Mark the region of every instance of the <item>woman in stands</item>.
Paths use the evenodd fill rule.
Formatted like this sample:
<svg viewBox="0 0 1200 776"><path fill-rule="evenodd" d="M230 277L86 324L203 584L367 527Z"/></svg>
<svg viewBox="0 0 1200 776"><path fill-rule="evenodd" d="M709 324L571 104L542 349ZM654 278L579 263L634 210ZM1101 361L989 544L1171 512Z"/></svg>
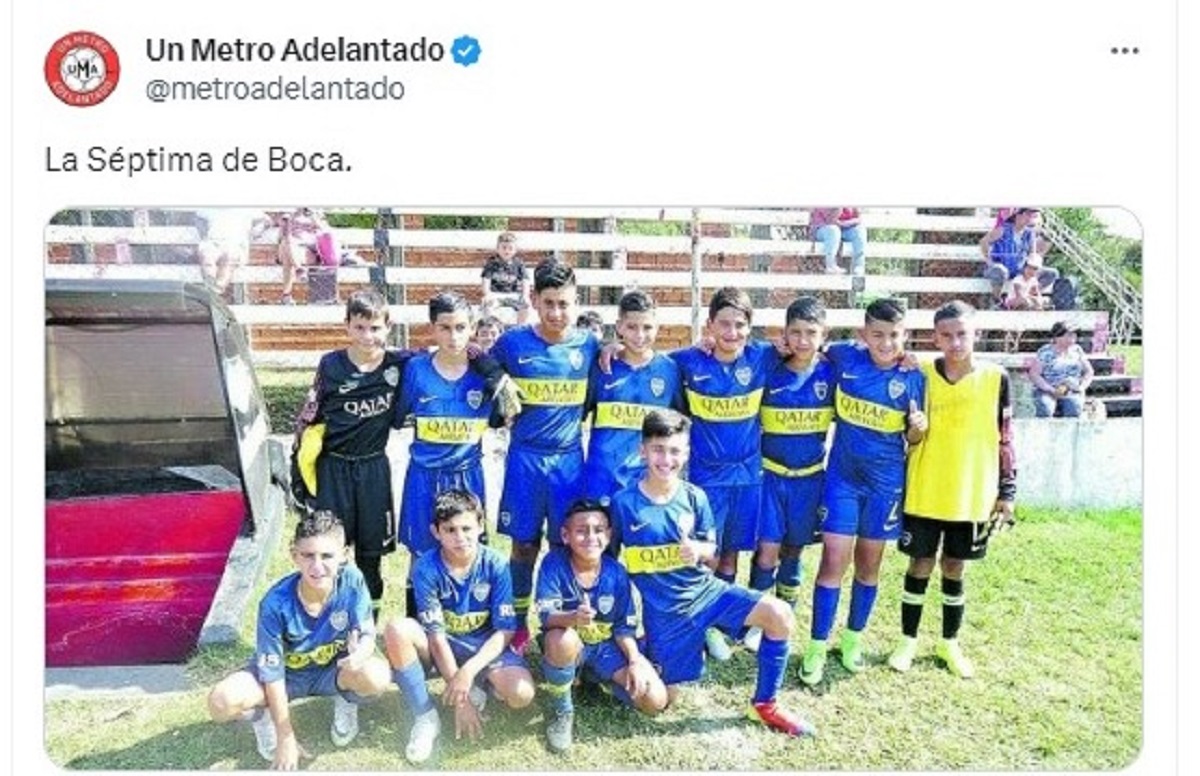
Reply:
<svg viewBox="0 0 1200 776"><path fill-rule="evenodd" d="M1094 378L1094 370L1084 351L1077 343L1077 332L1073 325L1065 321L1054 323L1050 333L1053 340L1039 349L1030 369L1030 378L1035 388L1035 406L1038 417L1080 417L1086 393Z"/></svg>

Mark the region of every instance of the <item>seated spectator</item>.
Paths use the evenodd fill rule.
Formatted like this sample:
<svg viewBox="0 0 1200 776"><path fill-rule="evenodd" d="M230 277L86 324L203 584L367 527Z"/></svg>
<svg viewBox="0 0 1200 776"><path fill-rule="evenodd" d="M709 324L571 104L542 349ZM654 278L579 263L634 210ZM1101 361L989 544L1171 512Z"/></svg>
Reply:
<svg viewBox="0 0 1200 776"><path fill-rule="evenodd" d="M475 323L473 342L484 352L488 352L505 329L504 325L498 318L491 316L482 316Z"/></svg>
<svg viewBox="0 0 1200 776"><path fill-rule="evenodd" d="M294 304L292 293L296 279L304 276L306 267L319 265L327 267L337 267L341 262L341 251L332 230L321 211L302 207L276 217L274 221L279 230L279 239L276 259L283 269L283 286L280 304Z"/></svg>
<svg viewBox="0 0 1200 776"><path fill-rule="evenodd" d="M604 327L603 320L599 313L593 310L587 310L578 316L575 324L577 328L591 330L599 339L603 339L604 333Z"/></svg>
<svg viewBox="0 0 1200 776"><path fill-rule="evenodd" d="M235 269L246 263L251 239L261 235L270 224L270 220L261 211L242 208L219 208L198 209L199 225L202 239L198 246L198 257L205 280L227 301L232 302L229 286Z"/></svg>
<svg viewBox="0 0 1200 776"><path fill-rule="evenodd" d="M1039 240L1036 222L1040 209L1028 207L1017 207L1007 216L1002 225L994 228L980 240L981 253L986 264L983 276L991 282L994 308L1003 307L1003 290L1006 283L1020 275L1026 259L1030 254L1038 252ZM1050 288L1060 275L1056 269L1043 267L1037 275L1040 288Z"/></svg>
<svg viewBox="0 0 1200 776"><path fill-rule="evenodd" d="M1005 302L1006 308L1012 310L1043 310L1052 309L1053 305L1049 296L1049 289L1043 289L1040 284L1039 275L1044 268L1042 256L1037 253L1031 253L1026 257L1020 274L1012 280L1011 291Z"/></svg>
<svg viewBox="0 0 1200 776"><path fill-rule="evenodd" d="M528 273L522 261L517 254L517 236L510 232L504 232L498 236L496 253L488 258L482 271L483 291L483 315L493 313L497 307L507 307L516 311L516 322L519 324L527 322L530 306L530 293Z"/></svg>
<svg viewBox="0 0 1200 776"><path fill-rule="evenodd" d="M1038 351L1028 373L1035 389L1035 408L1038 417L1080 417L1086 393L1094 378L1094 370L1082 348L1077 343L1077 332L1073 325L1065 321L1054 323L1050 333L1053 342L1042 346Z"/></svg>
<svg viewBox="0 0 1200 776"><path fill-rule="evenodd" d="M821 242L824 259L825 273L830 274L845 274L846 270L840 267L837 262L843 241L850 243L852 256L851 263L853 275L862 276L865 271L865 247L866 231L860 222L860 214L858 208L835 207L833 208L815 208L810 211L809 230L813 239Z"/></svg>

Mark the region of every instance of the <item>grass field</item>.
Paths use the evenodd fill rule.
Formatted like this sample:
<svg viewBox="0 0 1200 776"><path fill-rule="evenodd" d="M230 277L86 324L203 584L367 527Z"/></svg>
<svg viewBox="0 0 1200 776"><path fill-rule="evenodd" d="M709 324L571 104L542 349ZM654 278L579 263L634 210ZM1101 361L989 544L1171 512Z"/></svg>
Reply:
<svg viewBox="0 0 1200 776"><path fill-rule="evenodd" d="M813 691L800 687L795 673L809 622L809 606L802 605L782 701L805 712L821 730L816 740L798 740L771 733L742 719L756 670L753 656L738 650L730 663L717 666L705 682L688 688L679 704L657 719L642 718L593 689L580 692L575 747L566 757L551 756L542 743L539 705L509 714L491 704L485 739L474 745L444 737L428 768L450 770L953 770L1122 769L1137 757L1142 742L1142 549L1140 512L1067 513L1025 511L1017 529L994 540L989 558L972 566L967 577L967 612L962 641L978 667L975 680L959 681L932 660L932 645L941 625L936 580L930 588L922 635L922 656L908 675L895 674L883 661L897 633L904 558L889 550L876 611L866 638L870 668L852 679L832 658L824 683ZM46 708L46 749L53 762L70 769L207 770L263 768L247 726L209 723L204 710L205 687L244 663L251 649L253 626L248 612L241 644L204 650L187 667L196 689L183 693L139 698L77 698L49 701ZM313 756L301 765L312 770L406 770L401 750L411 720L394 689L361 712L362 735L346 749L336 749L328 738L329 700L317 699L297 702L294 716L301 741ZM388 557L389 605L394 613L405 561L398 555ZM272 576L289 570L282 547L273 561ZM810 587L816 553L808 551L805 584Z"/></svg>

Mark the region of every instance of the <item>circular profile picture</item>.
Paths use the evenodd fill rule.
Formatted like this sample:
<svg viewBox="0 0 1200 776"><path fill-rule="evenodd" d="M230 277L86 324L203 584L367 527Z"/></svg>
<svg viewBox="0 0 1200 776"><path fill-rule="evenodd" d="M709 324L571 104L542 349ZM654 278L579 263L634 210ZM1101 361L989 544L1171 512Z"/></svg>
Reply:
<svg viewBox="0 0 1200 776"><path fill-rule="evenodd" d="M91 32L79 31L63 36L53 44L46 56L44 72L46 81L53 94L64 103L78 107L86 107L100 104L114 91L119 79L120 67L117 52L109 42L101 36Z"/></svg>

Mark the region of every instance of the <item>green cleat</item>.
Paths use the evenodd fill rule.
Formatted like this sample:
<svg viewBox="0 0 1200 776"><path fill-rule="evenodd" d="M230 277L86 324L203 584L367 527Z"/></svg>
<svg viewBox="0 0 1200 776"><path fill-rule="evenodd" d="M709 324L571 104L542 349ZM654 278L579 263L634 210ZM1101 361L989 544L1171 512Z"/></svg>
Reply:
<svg viewBox="0 0 1200 776"><path fill-rule="evenodd" d="M918 640L914 637L909 637L905 636L891 653L887 662L890 667L899 672L904 673L910 670L912 666L918 650Z"/></svg>
<svg viewBox="0 0 1200 776"><path fill-rule="evenodd" d="M947 639L943 638L938 644L935 650L936 656L945 663L950 672L959 677L966 679L974 676L974 666L962 651L957 639Z"/></svg>
<svg viewBox="0 0 1200 776"><path fill-rule="evenodd" d="M842 634L840 642L840 661L845 670L852 674L857 674L866 667L861 641L861 632L846 630Z"/></svg>
<svg viewBox="0 0 1200 776"><path fill-rule="evenodd" d="M722 632L714 628L708 628L705 633L705 648L709 656L714 660L720 662L728 662L732 657L732 651Z"/></svg>
<svg viewBox="0 0 1200 776"><path fill-rule="evenodd" d="M802 657L799 677L801 682L810 687L820 683L823 678L828 649L827 641L812 639L808 644Z"/></svg>

